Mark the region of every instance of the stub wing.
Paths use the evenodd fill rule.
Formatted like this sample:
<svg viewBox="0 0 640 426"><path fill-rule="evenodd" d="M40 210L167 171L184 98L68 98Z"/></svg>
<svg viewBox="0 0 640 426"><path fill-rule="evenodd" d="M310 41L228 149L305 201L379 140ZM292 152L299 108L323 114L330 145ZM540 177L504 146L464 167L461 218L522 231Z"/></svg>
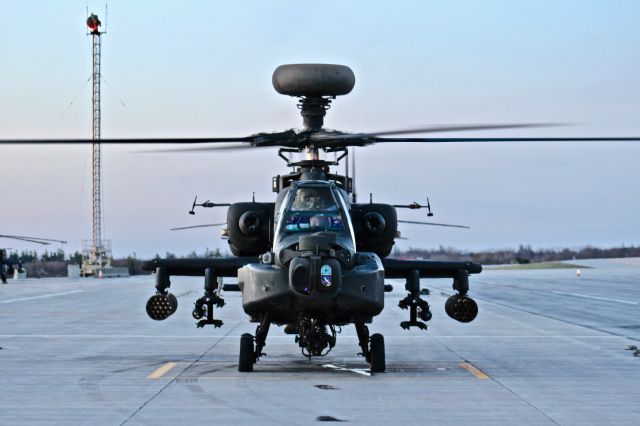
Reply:
<svg viewBox="0 0 640 426"><path fill-rule="evenodd" d="M205 276L205 269L212 269L217 277L237 277L238 269L249 263L259 263L258 257L225 257L223 258L199 258L177 259L154 259L149 261L143 262L142 267L145 271L156 271L158 267L162 267L166 268L166 274L176 276Z"/></svg>
<svg viewBox="0 0 640 426"><path fill-rule="evenodd" d="M473 262L445 261L415 260L407 260L384 258L382 262L385 272L385 278L406 278L410 271L418 270L420 278L456 278L461 270L467 271L468 274L476 274L482 272L482 266Z"/></svg>
<svg viewBox="0 0 640 426"><path fill-rule="evenodd" d="M259 263L259 259L255 257L227 257L223 258L199 258L177 259L155 259L143 262L142 268L147 271L154 271L159 267L165 267L168 275L185 276L204 276L206 269L210 268L216 272L216 276L227 277L236 277L238 269L250 263ZM465 270L469 274L476 274L482 272L482 266L473 262L417 260L408 260L385 258L382 261L386 278L405 278L408 272L415 270L419 271L420 278L455 278L460 270Z"/></svg>

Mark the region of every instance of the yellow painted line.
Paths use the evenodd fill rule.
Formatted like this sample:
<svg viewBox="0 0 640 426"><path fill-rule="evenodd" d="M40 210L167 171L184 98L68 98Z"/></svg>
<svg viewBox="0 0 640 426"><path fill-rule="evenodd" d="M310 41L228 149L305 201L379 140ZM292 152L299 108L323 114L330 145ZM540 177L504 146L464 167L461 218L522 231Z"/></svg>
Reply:
<svg viewBox="0 0 640 426"><path fill-rule="evenodd" d="M487 379L490 377L470 363L465 362L460 364L460 367L463 368L468 371L477 378L480 379Z"/></svg>
<svg viewBox="0 0 640 426"><path fill-rule="evenodd" d="M169 371L177 365L175 362L168 362L156 370L147 377L149 379L157 379L161 378Z"/></svg>

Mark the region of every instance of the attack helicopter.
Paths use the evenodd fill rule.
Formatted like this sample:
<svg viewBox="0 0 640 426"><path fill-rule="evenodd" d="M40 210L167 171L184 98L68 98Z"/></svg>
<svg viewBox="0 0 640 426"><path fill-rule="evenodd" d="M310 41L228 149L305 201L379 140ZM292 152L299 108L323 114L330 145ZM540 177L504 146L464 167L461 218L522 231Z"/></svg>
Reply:
<svg viewBox="0 0 640 426"><path fill-rule="evenodd" d="M294 64L279 66L272 75L272 84L278 93L298 99L297 106L303 119L303 128L231 138L187 138L101 139L101 144L195 144L179 151L208 151L265 147L278 148L278 155L293 172L272 177L275 200L271 202L193 203L191 212L196 208L227 207L225 234L233 257L222 258L155 259L142 263L145 270L155 272L155 293L147 301L146 312L153 320L165 320L178 310L177 297L170 292L171 276L200 276L204 278L204 294L196 300L192 313L199 327L224 325L214 314L214 309L223 307L222 289L241 291L243 309L253 323L257 323L255 334L244 333L240 339L238 371L253 371L255 363L262 357L270 326L283 326L286 333L295 335L295 341L308 358L325 355L336 345L339 328L353 323L356 329L360 351L374 373L384 372L386 368L384 337L379 333L369 334L374 319L384 309L384 293L392 290L385 282L386 278L404 279L407 295L397 306L408 311L408 320L400 323L401 328L426 330L432 315L428 301L421 298L420 280L426 278L450 278L455 294L446 299L445 310L448 316L462 323L473 321L478 313L478 305L469 295L469 276L482 272L482 266L473 262L390 259L398 227L397 208L421 209L428 207L415 203L400 205L356 201L353 196L353 178L329 170L349 155L350 148L382 143L533 142L640 141L639 137L548 137L496 138L406 137L410 134L540 127L550 124L469 124L436 126L371 133L351 133L323 128L324 117L334 99L352 92L356 78L348 66L324 64ZM2 140L0 144L46 143L85 144L93 140ZM237 277L238 286L219 285L218 278ZM294 160L288 156L301 154L305 158ZM321 157L325 154L335 154L335 159Z"/></svg>
<svg viewBox="0 0 640 426"><path fill-rule="evenodd" d="M234 258L218 259L157 259L143 264L143 269L156 271L156 293L147 303L147 314L156 321L166 319L177 310L177 298L168 292L171 275L204 275L206 293L196 301L193 314L200 328L206 325L222 326L222 321L214 318L214 307L223 307L217 277L237 276L245 312L258 324L255 335L245 334L241 337L238 370L251 371L260 357L271 325L285 326L285 333L296 335L296 341L306 357L326 355L336 344L336 328L353 323L357 332L361 353L370 364L372 372L382 372L386 369L384 338L380 333L369 335L368 325L384 308L385 278L406 278L409 295L400 302L400 307L409 310L409 320L401 324L402 328L418 327L424 330L432 315L427 302L420 297L420 277L451 277L458 293L447 301L447 314L461 322L473 321L478 311L477 305L468 295L468 275L481 272L481 266L470 262L407 261L387 259L398 234L396 208L427 209L432 217L430 204L390 205L370 202L359 204L352 202L353 181L350 177L329 172L348 154L348 147L361 145L364 137L349 138L346 133L322 131L323 119L332 99L351 92L356 78L347 66L304 64L280 66L273 74L273 85L279 93L300 98L299 106L306 130L299 133L293 130L278 134L260 134L246 141L255 146L278 146L278 155L296 172L273 177L272 188L277 195L274 203L247 202L231 203L194 202L189 213L194 215L196 207L228 207L225 234ZM307 158L294 162L284 154L305 153ZM334 161L320 158L320 151L338 153ZM199 226L218 226L223 224L208 224Z"/></svg>
<svg viewBox="0 0 640 426"><path fill-rule="evenodd" d="M204 276L204 295L195 302L193 316L201 328L206 325L221 326L223 322L214 317L214 307L224 306L217 277L237 277L244 311L257 326L255 334L241 335L238 370L249 372L263 354L270 325L284 326L285 333L295 335L295 341L307 357L326 355L336 345L336 329L349 324L355 325L362 357L369 363L371 372L384 372L386 368L384 337L378 333L370 334L369 325L384 308L384 293L391 290L384 278L403 278L408 295L399 302L399 308L408 310L409 318L399 325L406 330L414 326L425 331L432 316L428 302L421 298L420 278L450 278L456 294L447 299L444 310L451 318L464 323L473 321L478 313L478 305L469 295L469 275L481 273L481 265L470 262L401 260L389 258L398 230L397 208L428 209L428 216L432 216L429 202L424 206L416 203L397 205L369 202L357 203L353 193L353 178L330 171L330 166L336 166L348 155L350 147L361 147L376 143L405 142L426 142L543 140L559 140L555 138L415 138L385 136L418 133L536 127L541 124L499 124L442 126L365 134L323 129L323 121L332 101L352 91L356 79L350 68L340 65L312 64L294 64L277 67L271 81L277 93L297 98L304 129L272 133L261 133L243 138L226 138L207 142L238 142L237 147L277 147L279 155L294 172L272 178L272 191L277 194L275 202L199 203L195 199L189 214L195 214L195 208L228 207L224 233L234 258L180 259L156 259L143 264L143 268L156 273L156 294L149 299L146 307L148 315L155 320L165 320L177 310L177 298L168 292L171 275ZM182 151L227 150L230 146L212 146L179 149ZM563 140L606 140L611 138L564 138ZM335 153L335 160L321 158L321 153ZM292 161L291 154L305 154L301 161ZM446 226L465 227L460 225L432 224ZM224 225L219 223L197 227Z"/></svg>

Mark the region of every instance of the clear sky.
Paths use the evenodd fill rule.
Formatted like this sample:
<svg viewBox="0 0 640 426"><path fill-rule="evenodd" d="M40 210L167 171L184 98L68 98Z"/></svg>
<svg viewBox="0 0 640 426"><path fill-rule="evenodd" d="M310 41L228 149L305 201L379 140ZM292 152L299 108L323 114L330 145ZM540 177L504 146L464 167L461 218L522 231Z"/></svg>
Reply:
<svg viewBox="0 0 640 426"><path fill-rule="evenodd" d="M86 6L108 24L103 41L103 137L238 136L302 126L295 99L278 95L271 86L271 74L278 64L305 62L339 63L352 67L357 83L351 95L336 99L325 120L326 127L348 131L371 131L444 123L545 122L576 123L562 128L447 134L441 136L640 136L640 1L239 1L108 1L108 20L104 16L104 1L0 0L0 138L61 138L90 137L90 104L91 44L85 28ZM373 191L374 201L397 203L431 200L435 221L469 225L472 230L401 226L405 240L397 243L401 248L451 246L463 249L499 248L530 244L535 247L640 244L640 143L522 144L489 144L387 145L358 149L358 191L363 200ZM200 210L195 217L186 214L195 196L217 202L248 201L255 190L257 200L272 201L271 176L288 171L274 150L202 154L140 154L140 147L104 146L104 229L117 257L135 252L142 257L170 251L179 254L226 246L217 229L170 232L170 227L225 221L225 209ZM55 146L0 146L0 234L23 234L69 240L66 251L76 250L91 234L91 147ZM40 247L1 239L0 245L24 250ZM400 211L400 218L425 221L424 212Z"/></svg>

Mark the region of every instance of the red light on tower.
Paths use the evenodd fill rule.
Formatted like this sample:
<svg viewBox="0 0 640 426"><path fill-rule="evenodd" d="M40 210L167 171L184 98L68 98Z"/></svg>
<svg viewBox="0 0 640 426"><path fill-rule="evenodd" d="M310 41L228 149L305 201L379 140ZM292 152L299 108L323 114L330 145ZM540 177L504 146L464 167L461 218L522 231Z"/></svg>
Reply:
<svg viewBox="0 0 640 426"><path fill-rule="evenodd" d="M92 33L99 33L99 28L101 24L101 23L97 15L93 14L91 14L87 20L86 22L88 27Z"/></svg>

